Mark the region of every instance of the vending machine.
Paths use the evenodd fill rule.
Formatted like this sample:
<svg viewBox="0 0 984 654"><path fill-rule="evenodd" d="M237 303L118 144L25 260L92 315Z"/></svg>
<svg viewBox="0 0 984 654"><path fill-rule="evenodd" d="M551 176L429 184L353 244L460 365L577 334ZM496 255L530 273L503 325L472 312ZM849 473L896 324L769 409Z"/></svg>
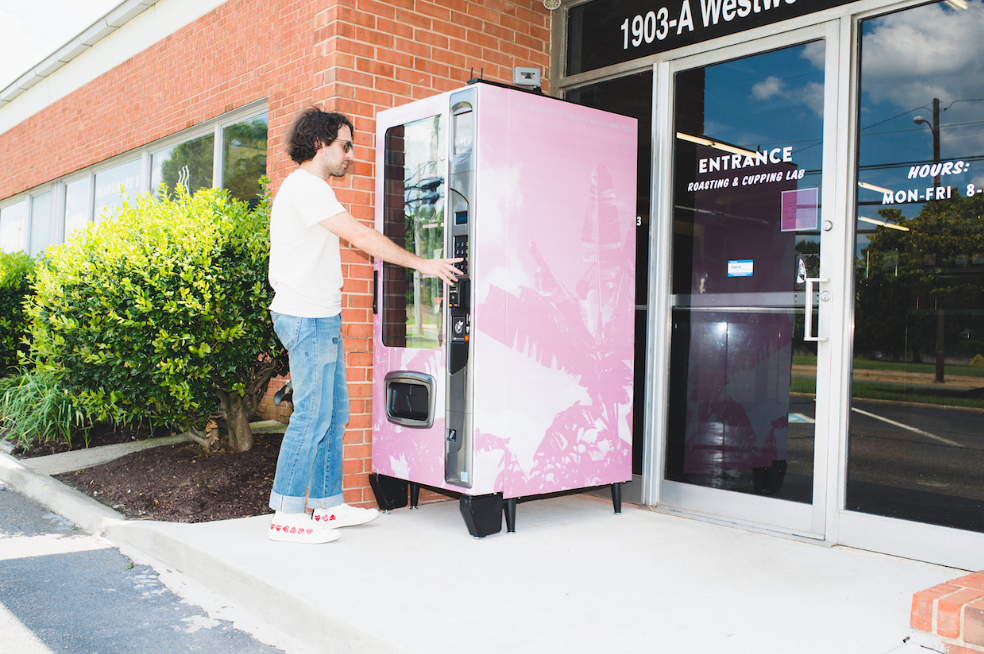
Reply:
<svg viewBox="0 0 984 654"><path fill-rule="evenodd" d="M616 513L620 510L620 484L631 479L635 263L637 126L635 119L599 111L512 87L476 82L466 87L378 113L376 125L376 228L398 244L423 258L462 257L461 275L453 287L409 269L376 260L374 274L373 437L371 482L381 509L406 506L408 487L414 507L420 486L459 495L462 514L470 532L477 537L500 531L504 509L508 531L514 531L516 501L571 489L612 485Z"/></svg>

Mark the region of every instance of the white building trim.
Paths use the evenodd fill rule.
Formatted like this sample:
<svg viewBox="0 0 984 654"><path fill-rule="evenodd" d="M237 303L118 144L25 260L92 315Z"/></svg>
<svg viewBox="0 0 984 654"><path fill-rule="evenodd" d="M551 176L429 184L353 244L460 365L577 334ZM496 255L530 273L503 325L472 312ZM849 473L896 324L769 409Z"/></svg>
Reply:
<svg viewBox="0 0 984 654"><path fill-rule="evenodd" d="M125 0L42 61L0 91L0 135L34 115L219 6L227 0Z"/></svg>

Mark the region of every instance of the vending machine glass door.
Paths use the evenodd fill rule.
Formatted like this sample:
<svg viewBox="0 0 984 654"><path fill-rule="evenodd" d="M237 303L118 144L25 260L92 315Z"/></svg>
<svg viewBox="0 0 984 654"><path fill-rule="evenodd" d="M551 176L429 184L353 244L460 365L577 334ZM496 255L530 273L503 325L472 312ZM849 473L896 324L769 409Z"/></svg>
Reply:
<svg viewBox="0 0 984 654"><path fill-rule="evenodd" d="M446 150L442 115L431 117L388 129L385 136L384 205L383 233L397 244L424 259L443 258L444 247ZM434 277L423 277L419 271L385 263L383 267L382 311L382 341L388 347L425 348L440 348L443 336L443 291L441 279Z"/></svg>

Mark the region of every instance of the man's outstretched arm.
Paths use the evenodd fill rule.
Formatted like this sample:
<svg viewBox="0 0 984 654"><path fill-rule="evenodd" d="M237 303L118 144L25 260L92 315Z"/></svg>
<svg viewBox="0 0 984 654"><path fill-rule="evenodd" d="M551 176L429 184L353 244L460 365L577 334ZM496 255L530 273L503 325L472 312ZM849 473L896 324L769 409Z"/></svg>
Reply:
<svg viewBox="0 0 984 654"><path fill-rule="evenodd" d="M349 212L342 212L321 221L320 224L355 247L374 257L392 264L415 269L426 275L439 277L447 284L454 285L456 276L463 273L452 264L462 261L462 258L424 259L404 249L376 230L358 222Z"/></svg>

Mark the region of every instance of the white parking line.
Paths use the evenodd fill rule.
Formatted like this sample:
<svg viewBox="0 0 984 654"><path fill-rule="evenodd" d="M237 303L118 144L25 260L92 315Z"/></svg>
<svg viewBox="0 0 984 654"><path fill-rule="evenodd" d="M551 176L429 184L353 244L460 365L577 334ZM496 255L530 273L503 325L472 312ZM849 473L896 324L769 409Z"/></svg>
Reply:
<svg viewBox="0 0 984 654"><path fill-rule="evenodd" d="M956 442L924 431L886 418L875 414L852 407L852 410L861 414L913 432L927 437L942 443L956 447L965 448L966 446Z"/></svg>

